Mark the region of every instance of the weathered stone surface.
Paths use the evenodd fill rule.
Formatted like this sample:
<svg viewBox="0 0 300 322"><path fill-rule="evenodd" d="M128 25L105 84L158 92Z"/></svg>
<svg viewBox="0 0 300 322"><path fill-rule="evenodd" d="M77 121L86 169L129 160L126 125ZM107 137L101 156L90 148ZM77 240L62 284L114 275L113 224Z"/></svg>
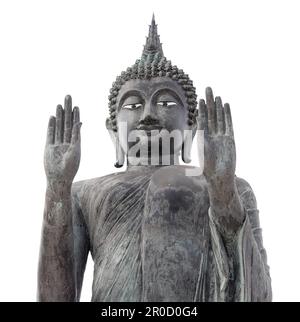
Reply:
<svg viewBox="0 0 300 322"><path fill-rule="evenodd" d="M119 77L113 85L109 98L110 116L106 124L116 146L116 167L121 167L127 160L127 170L103 177L72 183L80 163L80 120L78 107L72 108L71 96L66 96L64 108L58 105L55 117L50 117L45 152L45 169L47 177L47 187L38 276L38 300L43 301L79 301L87 256L90 251L94 262L92 301L271 301L271 283L265 250L263 244L255 196L249 184L244 180L235 176L236 152L230 108L228 104L223 104L220 97L214 98L211 88L206 88L206 100L201 100L197 111L195 89L187 75L164 57L155 22L153 18L141 59ZM203 131L204 161L202 174L187 175L198 168L179 165L179 155L188 164L192 141L183 135L187 130L194 137L197 129ZM181 135L182 141L171 140L167 134L175 130ZM136 131L140 134L138 141L132 141L129 136ZM164 149L163 142L169 142L169 149ZM150 146L150 142L156 142L157 146ZM163 140L159 142L154 141L159 137ZM122 127L126 123L127 133ZM139 143L139 153L135 148Z"/></svg>

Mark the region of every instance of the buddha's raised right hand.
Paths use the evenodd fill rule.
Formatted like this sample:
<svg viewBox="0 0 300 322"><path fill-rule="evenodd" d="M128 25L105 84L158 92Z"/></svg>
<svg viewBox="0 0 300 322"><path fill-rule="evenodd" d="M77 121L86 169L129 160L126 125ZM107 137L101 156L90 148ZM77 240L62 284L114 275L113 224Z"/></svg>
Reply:
<svg viewBox="0 0 300 322"><path fill-rule="evenodd" d="M72 111L72 98L68 94L65 98L64 108L60 105L57 106L56 113L56 117L51 116L49 120L47 135L47 139L44 156L44 165L47 178L49 185L58 185L69 186L71 185L79 167L81 151L80 144L80 129L81 125L79 112L79 108L75 106Z"/></svg>

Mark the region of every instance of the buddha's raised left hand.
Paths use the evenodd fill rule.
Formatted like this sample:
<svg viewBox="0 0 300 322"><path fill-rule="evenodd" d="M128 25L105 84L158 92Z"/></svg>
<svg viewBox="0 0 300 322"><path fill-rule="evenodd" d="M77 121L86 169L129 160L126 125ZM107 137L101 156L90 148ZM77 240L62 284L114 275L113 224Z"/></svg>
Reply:
<svg viewBox="0 0 300 322"><path fill-rule="evenodd" d="M208 182L212 182L218 184L218 185L225 182L233 182L235 173L236 161L236 153L232 122L230 108L229 104L225 104L223 105L220 97L214 98L212 90L209 86L206 90L206 102L202 99L200 102L198 122L200 130L204 130L204 164L203 173Z"/></svg>
<svg viewBox="0 0 300 322"><path fill-rule="evenodd" d="M203 173L206 179L210 202L210 208L212 216L219 230L226 240L232 240L238 230L244 221L245 215L239 196L235 180L236 153L232 122L229 104L223 104L220 97L214 98L211 88L206 88L206 101L200 100L200 111L198 121L200 130L204 130L204 162Z"/></svg>

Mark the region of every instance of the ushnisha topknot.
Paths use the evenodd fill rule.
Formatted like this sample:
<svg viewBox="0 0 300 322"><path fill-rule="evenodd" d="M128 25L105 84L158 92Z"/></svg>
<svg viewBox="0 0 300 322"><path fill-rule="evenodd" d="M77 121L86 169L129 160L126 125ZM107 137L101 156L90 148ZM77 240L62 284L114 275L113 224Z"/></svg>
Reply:
<svg viewBox="0 0 300 322"><path fill-rule="evenodd" d="M171 61L166 59L163 53L162 46L157 30L157 25L153 14L151 25L149 27L149 33L144 46L141 58L137 60L133 66L127 68L127 70L122 72L120 76L117 77L110 90L109 101L109 108L110 114L109 121L113 130L117 132L117 124L116 120L117 108L116 104L117 96L122 85L127 81L133 79L148 79L156 77L169 77L180 84L185 93L188 106L188 124L193 125L196 121L197 109L197 99L196 90L193 84L192 80L190 80L188 74L185 74L182 69L178 69L177 65L172 65Z"/></svg>

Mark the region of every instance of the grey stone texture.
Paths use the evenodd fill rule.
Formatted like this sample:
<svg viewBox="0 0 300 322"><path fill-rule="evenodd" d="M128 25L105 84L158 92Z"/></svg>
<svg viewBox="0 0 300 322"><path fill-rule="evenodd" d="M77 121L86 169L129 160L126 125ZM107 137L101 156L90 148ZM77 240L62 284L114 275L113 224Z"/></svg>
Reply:
<svg viewBox="0 0 300 322"><path fill-rule="evenodd" d="M207 88L205 100L201 99L197 110L195 89L188 75L165 59L157 31L157 26L153 17L141 59L114 81L109 98L110 115L106 123L116 147L116 167L127 166L124 171L93 179L73 183L80 161L80 124L79 107L72 108L72 98L66 95L64 108L59 104L55 115L49 121L45 154L45 166L47 185L38 274L38 301L79 301L87 257L90 251L94 262L92 301L225 301L272 301L271 283L255 196L249 184L235 175L236 152L231 114L229 104L223 104L220 97L214 97L211 88ZM163 151L159 151L157 165L135 163L135 155L123 149L124 144L131 148L134 144L119 130L122 122L127 124L128 131L142 130L148 133L153 129L178 130L182 133L190 129L194 136L197 129L204 131L204 158L203 173L195 176L187 176L185 171L197 168L186 165L179 165L179 155L187 164L190 160L191 141L184 141L180 145L172 144L169 153L171 165L163 165L162 158ZM139 141L147 147L149 140L147 135Z"/></svg>

